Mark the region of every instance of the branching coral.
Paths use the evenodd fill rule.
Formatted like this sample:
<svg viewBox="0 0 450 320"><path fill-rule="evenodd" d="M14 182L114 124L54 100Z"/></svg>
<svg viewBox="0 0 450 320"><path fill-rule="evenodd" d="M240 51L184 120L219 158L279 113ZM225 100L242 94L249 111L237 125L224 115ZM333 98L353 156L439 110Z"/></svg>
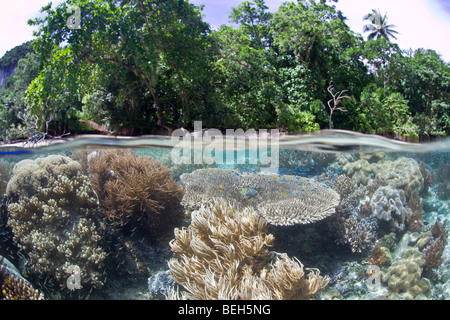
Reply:
<svg viewBox="0 0 450 320"><path fill-rule="evenodd" d="M377 243L372 250L371 256L370 256L368 260L370 264L380 266L387 264L389 264L391 260L391 256L390 251L389 249L380 245L380 243Z"/></svg>
<svg viewBox="0 0 450 320"><path fill-rule="evenodd" d="M36 289L32 287L29 283L22 279L10 275L3 283L2 288L1 286L1 291L3 295L3 300L44 300L44 295Z"/></svg>
<svg viewBox="0 0 450 320"><path fill-rule="evenodd" d="M267 175L222 169L200 169L188 174L184 174L181 178L185 185L185 194L181 204L190 209L197 209L203 204L210 204L214 198L224 197L230 200L236 208L244 208L249 207L253 208L269 223L275 225L288 225L312 223L323 219L335 213L335 208L339 203L340 198L338 194L323 183L302 177L286 175Z"/></svg>
<svg viewBox="0 0 450 320"><path fill-rule="evenodd" d="M412 213L407 217L406 222L408 230L415 231L419 232L424 227L424 223L422 221L423 216L422 212L423 206L420 200L419 196L415 196L411 198L410 198L407 205L412 211Z"/></svg>
<svg viewBox="0 0 450 320"><path fill-rule="evenodd" d="M14 167L13 175L7 186L8 195L12 202L8 207L9 215L8 226L12 229L15 240L20 248L29 256L32 269L37 273L58 280L61 286L65 286L65 281L67 277L67 266L72 265L78 265L81 269L81 280L85 289L103 287L102 267L106 254L103 250L101 243L101 235L98 220L100 216L98 208L98 201L87 176L80 173L80 165L69 158L55 155L34 160L23 160Z"/></svg>
<svg viewBox="0 0 450 320"><path fill-rule="evenodd" d="M445 230L445 224L436 221L431 230L434 241L426 247L424 251L425 253L425 268L426 270L438 268L444 260L442 257L445 247L447 243L448 231Z"/></svg>
<svg viewBox="0 0 450 320"><path fill-rule="evenodd" d="M371 217L360 216L353 212L357 207L359 202L358 195L356 192L356 183L351 179L345 175L338 175L332 186L339 194L341 198L340 204L336 209L337 213L328 220L328 226L334 238L336 243L343 245L347 245L351 248L352 252L361 252L373 243L376 235L375 231L377 227L376 221Z"/></svg>
<svg viewBox="0 0 450 320"><path fill-rule="evenodd" d="M375 232L377 225L373 218L358 218L352 215L347 218L345 218L341 215L335 217L330 223L336 240L336 243L344 245L349 245L353 253L354 252L361 252L372 244L376 236Z"/></svg>
<svg viewBox="0 0 450 320"><path fill-rule="evenodd" d="M100 205L107 216L116 224L121 226L127 223L149 234L150 238L157 238L164 231L173 227L182 217L182 208L180 204L183 194L183 187L174 181L168 169L155 160L137 155L127 150L102 150L91 156L88 163L91 182L99 198Z"/></svg>
<svg viewBox="0 0 450 320"><path fill-rule="evenodd" d="M274 237L267 233L267 224L250 208L237 210L222 199L213 200L211 205L202 207L197 211L193 212L191 225L187 228L181 229L175 229L175 239L171 241L170 245L175 255L169 262L170 271L173 279L187 290L183 297L189 299L305 299L315 295L327 285L328 279L321 277L318 270L312 270L306 276L302 264L284 254L280 255L266 268L269 252L267 248L273 244Z"/></svg>
<svg viewBox="0 0 450 320"><path fill-rule="evenodd" d="M420 162L419 168L422 175L424 179L424 186L422 191L421 189L421 194L424 196L428 196L430 187L433 185L434 180L434 176L433 172L428 171L424 162Z"/></svg>

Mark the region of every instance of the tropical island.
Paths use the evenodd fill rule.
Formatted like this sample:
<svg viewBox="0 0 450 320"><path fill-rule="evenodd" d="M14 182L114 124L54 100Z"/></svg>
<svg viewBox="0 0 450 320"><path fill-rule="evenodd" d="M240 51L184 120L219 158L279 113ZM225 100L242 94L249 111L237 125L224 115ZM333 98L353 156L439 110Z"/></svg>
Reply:
<svg viewBox="0 0 450 320"><path fill-rule="evenodd" d="M399 31L378 8L360 16L366 23L361 35L349 29L344 16L334 5L338 0L302 0L285 2L272 13L263 0L244 1L230 12L231 23L215 30L203 20L202 9L184 0L67 0L56 6L44 6L41 17L28 22L38 27L35 40L12 49L0 61L0 141L0 180L0 300L257 300L245 309L248 314L269 312L258 306L272 306L264 300L450 300L450 184L449 101L450 65L434 50L403 50L394 42ZM195 314L184 301L183 309L164 304L165 314ZM62 144L30 149L23 148L56 141ZM86 143L78 143L89 133Z"/></svg>
<svg viewBox="0 0 450 320"><path fill-rule="evenodd" d="M53 137L71 134L102 132L120 135L166 134L177 128L192 129L194 121L201 120L205 127L217 128L268 129L276 128L286 133L301 134L332 128L379 135L406 141L423 142L450 134L450 64L442 59L438 52L431 50L402 50L395 42L397 32L384 13L376 8L362 17L366 22L362 35L351 30L346 23L346 17L331 2L307 0L284 2L275 13L269 12L264 0L244 1L229 13L231 25L223 25L215 31L202 18L202 8L186 0L150 1L92 1L68 0L55 7L50 4L42 8L43 17L28 21L30 25L39 26L35 39L11 50L0 61L0 69L14 73L6 79L0 90L0 139L5 142L32 137Z"/></svg>

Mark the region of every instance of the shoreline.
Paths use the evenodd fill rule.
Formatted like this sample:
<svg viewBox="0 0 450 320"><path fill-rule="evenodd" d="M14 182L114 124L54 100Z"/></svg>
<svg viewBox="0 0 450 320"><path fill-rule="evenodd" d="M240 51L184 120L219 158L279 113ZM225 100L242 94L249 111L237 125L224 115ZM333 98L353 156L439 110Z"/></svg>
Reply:
<svg viewBox="0 0 450 320"><path fill-rule="evenodd" d="M441 151L450 151L450 137L436 139L430 142L414 143L406 142L382 136L365 134L343 130L323 130L315 133L295 135L290 135L283 132L274 135L268 134L258 134L256 130L244 132L231 131L225 135L214 129L210 130L205 128L201 132L194 131L184 135L153 135L127 136L96 134L89 134L73 135L49 139L35 143L29 143L24 146L25 139L7 143L0 143L0 155L18 154L23 153L45 152L60 151L62 145L67 145L67 149L81 148L89 146L102 147L133 148L157 148L170 149L182 146L179 142L188 137L194 142L194 147L199 145L214 147L214 140L217 146L216 138L223 139L227 148L240 139L248 140L248 147L258 146L260 137L267 142L274 138L280 149L293 149L316 152L350 153L399 152L408 152L421 153ZM230 140L231 144L227 145Z"/></svg>

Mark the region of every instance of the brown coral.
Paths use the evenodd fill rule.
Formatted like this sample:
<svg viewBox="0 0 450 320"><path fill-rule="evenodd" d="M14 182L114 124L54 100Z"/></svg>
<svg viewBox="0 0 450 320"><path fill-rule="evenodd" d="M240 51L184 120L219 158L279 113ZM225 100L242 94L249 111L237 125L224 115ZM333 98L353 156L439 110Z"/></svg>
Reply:
<svg viewBox="0 0 450 320"><path fill-rule="evenodd" d="M1 291L3 295L3 300L44 300L44 295L36 289L31 286L31 284L20 278L15 277L10 275L4 282L1 288Z"/></svg>
<svg viewBox="0 0 450 320"><path fill-rule="evenodd" d="M425 250L424 249L425 255L425 262L424 269L426 270L435 269L439 267L442 263L444 259L442 257L445 247L447 243L448 231L445 230L445 224L436 221L431 230L433 238L435 241L427 246Z"/></svg>
<svg viewBox="0 0 450 320"><path fill-rule="evenodd" d="M434 179L434 175L431 171L431 174L426 168L426 167L425 163L421 161L419 165L419 169L423 177L424 181L424 186L422 191L421 189L421 194L425 196L427 196L429 193L429 189L433 184Z"/></svg>
<svg viewBox="0 0 450 320"><path fill-rule="evenodd" d="M388 256L389 251L387 248L383 247L378 243L377 243L372 250L371 256L370 256L369 260L368 260L370 264L374 265L381 266L385 264L389 261L389 254Z"/></svg>
<svg viewBox="0 0 450 320"><path fill-rule="evenodd" d="M280 255L266 268L269 252L267 247L272 245L274 239L272 235L267 233L267 224L250 208L239 211L223 200L217 199L209 206L201 208L193 213L191 225L187 228L175 230L175 238L170 244L175 255L169 262L170 271L173 279L187 290L183 297L190 299L303 299L316 295L327 284L328 279L320 276L318 270L312 270L306 277L302 263L284 254Z"/></svg>
<svg viewBox="0 0 450 320"><path fill-rule="evenodd" d="M423 215L422 213L423 205L420 200L420 197L416 195L410 198L407 205L412 211L411 215L407 217L406 222L408 230L420 232L424 225L422 221Z"/></svg>
<svg viewBox="0 0 450 320"><path fill-rule="evenodd" d="M106 215L117 225L123 226L127 223L144 231L150 231L150 237L157 237L159 233L173 227L181 218L182 208L180 204L183 194L183 187L175 183L168 169L155 160L145 157L139 156L128 150L103 150L91 155L88 163L91 182L99 198L100 204Z"/></svg>

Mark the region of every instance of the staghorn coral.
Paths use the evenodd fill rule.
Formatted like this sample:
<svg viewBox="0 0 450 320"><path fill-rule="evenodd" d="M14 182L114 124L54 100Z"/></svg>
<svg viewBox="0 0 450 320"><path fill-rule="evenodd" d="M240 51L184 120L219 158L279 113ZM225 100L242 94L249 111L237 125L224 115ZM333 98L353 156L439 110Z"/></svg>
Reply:
<svg viewBox="0 0 450 320"><path fill-rule="evenodd" d="M328 279L321 277L318 270L313 270L306 276L302 264L284 254L278 255L276 259L267 266L269 255L268 247L272 245L274 240L273 235L267 233L267 224L250 207L238 211L223 199L215 199L210 206L204 206L197 211L193 212L191 225L187 228L175 229L175 238L169 243L175 255L169 262L170 272L173 279L187 290L182 297L190 299L305 299L315 295L327 285Z"/></svg>
<svg viewBox="0 0 450 320"><path fill-rule="evenodd" d="M1 292L3 295L3 300L44 300L44 295L36 289L32 287L30 283L21 278L18 278L14 276L10 275L3 283L1 288Z"/></svg>
<svg viewBox="0 0 450 320"><path fill-rule="evenodd" d="M114 224L121 226L128 224L128 228L138 228L141 232L145 232L151 239L156 239L165 231L173 228L182 218L182 208L180 204L183 194L183 187L174 181L168 169L155 160L146 157L138 156L131 151L125 150L102 150L92 154L88 162L88 170L93 187L97 194L103 211Z"/></svg>
<svg viewBox="0 0 450 320"><path fill-rule="evenodd" d="M14 167L13 175L8 184L7 192L12 201L8 207L9 214L8 225L12 230L15 240L20 248L28 255L32 270L42 276L56 279L63 288L67 277L67 268L71 265L78 265L81 269L81 280L84 289L103 287L102 269L106 254L103 250L101 243L101 232L98 221L100 214L98 207L98 201L87 176L80 173L80 164L67 157L55 155L34 160L23 160Z"/></svg>
<svg viewBox="0 0 450 320"><path fill-rule="evenodd" d="M389 231L404 231L406 226L406 220L412 213L412 209L404 207L405 198L403 190L396 190L390 187L380 187L374 194L370 202L371 208L374 216L380 221L388 224Z"/></svg>
<svg viewBox="0 0 450 320"><path fill-rule="evenodd" d="M385 272L382 272L382 281L387 283L389 290L389 296L394 299L418 299L428 297L431 295L431 284L429 280L422 277L422 273L425 260L424 254L414 247L406 247L401 251L400 255Z"/></svg>
<svg viewBox="0 0 450 320"><path fill-rule="evenodd" d="M350 178L345 175L338 175L332 185L333 190L334 190L339 194L340 198L340 202L336 209L336 213L342 217L346 216L352 212L357 206L359 201L358 197L359 197L357 190L357 186L355 182Z"/></svg>
<svg viewBox="0 0 450 320"><path fill-rule="evenodd" d="M314 180L296 176L284 175L267 175L223 169L199 169L189 174L180 176L185 185L185 194L182 201L183 206L191 210L197 209L202 205L209 205L214 198L225 197L238 209L250 207L255 209L268 223L275 225L288 225L312 223L323 219L335 213L335 208L339 203L340 197L336 192L324 184Z"/></svg>

